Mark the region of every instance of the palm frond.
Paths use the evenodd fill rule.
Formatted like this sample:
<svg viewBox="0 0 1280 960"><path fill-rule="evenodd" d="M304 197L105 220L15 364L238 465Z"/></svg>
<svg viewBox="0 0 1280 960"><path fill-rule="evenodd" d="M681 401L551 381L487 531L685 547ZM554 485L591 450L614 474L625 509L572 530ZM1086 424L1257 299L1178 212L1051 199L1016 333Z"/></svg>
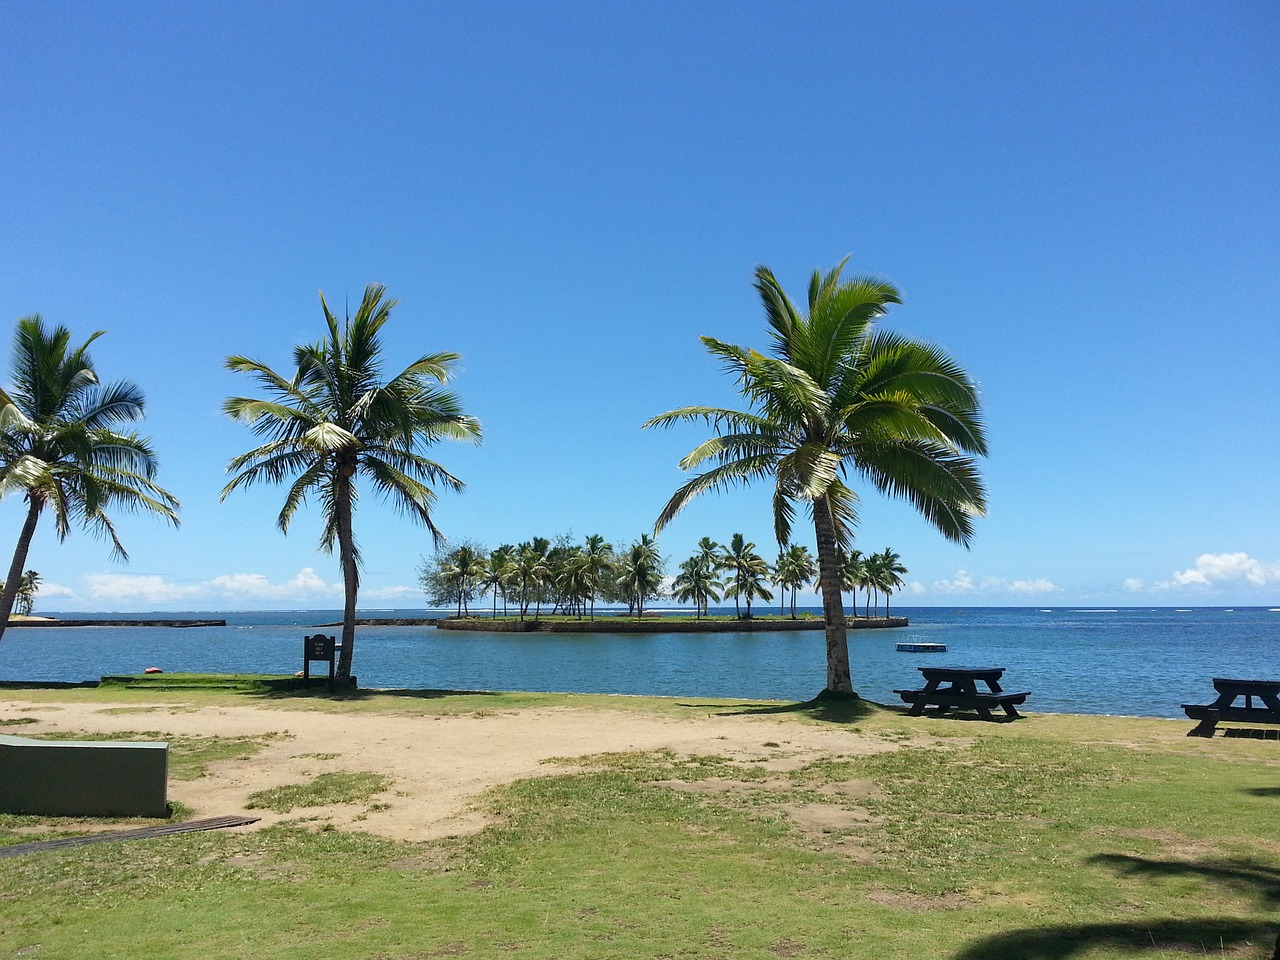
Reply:
<svg viewBox="0 0 1280 960"><path fill-rule="evenodd" d="M283 505L277 517L276 526L282 533L287 534L289 526L298 509L305 503L310 492L322 485L329 476L329 471L323 461L315 461L302 471L290 486ZM227 491L223 490L223 499Z"/></svg>
<svg viewBox="0 0 1280 960"><path fill-rule="evenodd" d="M696 469L708 460L713 459L723 462L744 457L770 457L775 458L780 455L782 444L778 442L778 436L751 432L747 433L714 436L705 441L683 458L678 464L682 470Z"/></svg>
<svg viewBox="0 0 1280 960"><path fill-rule="evenodd" d="M693 497L705 492L726 488L769 476L775 461L774 456L745 457L716 467L691 479L679 488L666 505L655 523L654 532L655 536L676 516Z"/></svg>
<svg viewBox="0 0 1280 960"><path fill-rule="evenodd" d="M985 486L975 461L967 455L956 453L950 445L914 440L900 443L888 443L864 447L855 468L879 490L888 496L907 500L940 532L949 539L967 546L973 531L973 519L986 513Z"/></svg>

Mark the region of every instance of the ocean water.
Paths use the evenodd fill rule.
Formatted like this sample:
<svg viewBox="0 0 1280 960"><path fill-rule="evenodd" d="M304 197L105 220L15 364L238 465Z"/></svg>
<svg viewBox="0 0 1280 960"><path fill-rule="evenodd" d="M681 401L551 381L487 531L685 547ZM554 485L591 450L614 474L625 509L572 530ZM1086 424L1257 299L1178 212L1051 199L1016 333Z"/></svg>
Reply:
<svg viewBox="0 0 1280 960"><path fill-rule="evenodd" d="M1004 666L1004 689L1030 692L1025 711L1182 717L1181 703L1210 701L1212 676L1280 678L1280 609L903 608L892 611L910 618L909 628L850 632L853 684L861 695L882 703L899 702L892 689L920 686L920 665ZM810 699L826 685L822 631L734 634L506 634L439 631L429 627L363 627L358 629L353 669L362 687L540 691L796 700ZM341 619L339 610L267 612L66 613L67 618L212 618L228 620L226 628L15 628L0 639L0 680L84 680L157 666L169 672L291 673L301 668L302 638L319 624ZM946 643L945 654L896 653L895 642L907 639ZM424 610L360 611L371 618L424 616Z"/></svg>

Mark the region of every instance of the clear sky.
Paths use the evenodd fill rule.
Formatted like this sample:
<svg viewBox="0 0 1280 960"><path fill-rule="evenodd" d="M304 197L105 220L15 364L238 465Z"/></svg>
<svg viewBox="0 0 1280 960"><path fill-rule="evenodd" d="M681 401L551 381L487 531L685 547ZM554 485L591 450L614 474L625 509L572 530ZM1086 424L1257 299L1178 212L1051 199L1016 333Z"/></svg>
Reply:
<svg viewBox="0 0 1280 960"><path fill-rule="evenodd" d="M36 611L339 607L337 559L317 553L318 516L301 513L287 538L273 527L284 490L263 487L218 503L227 460L256 441L219 412L223 398L251 387L221 364L233 352L287 368L292 345L322 336L319 290L339 309L375 280L401 300L385 337L390 368L437 349L464 355L456 388L486 429L482 447L437 447L436 457L469 484L464 495L442 494L435 517L448 536L493 546L541 535L600 533L620 547L647 530L682 477L676 462L706 434L701 430L641 431L649 416L689 403L736 404L733 385L698 343L700 333L763 349L764 323L750 277L762 262L801 300L811 271L853 255L848 270L887 277L905 294L886 324L945 345L980 382L990 439L990 510L968 551L945 541L908 508L865 491L858 546L897 549L910 573L903 605L1280 605L1280 6L1272 2L894 2L90 3L0 3L0 332L31 312L84 336L106 329L92 351L103 379L129 378L143 387L163 484L183 500L181 529L126 514L119 525L132 562L113 563L104 544L77 530L60 545L46 517L27 562L47 581ZM362 607L421 606L415 571L431 540L370 495L361 500L356 527L366 558ZM774 556L767 488L696 500L659 539L674 568L704 534L723 542L739 531ZM15 541L24 507L16 496L0 502L0 551Z"/></svg>

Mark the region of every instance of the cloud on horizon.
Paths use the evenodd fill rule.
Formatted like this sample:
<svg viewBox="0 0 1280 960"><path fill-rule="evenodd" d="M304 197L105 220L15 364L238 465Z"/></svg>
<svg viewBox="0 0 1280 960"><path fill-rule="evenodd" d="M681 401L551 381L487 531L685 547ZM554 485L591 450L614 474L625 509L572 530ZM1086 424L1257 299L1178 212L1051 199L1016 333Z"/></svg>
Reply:
<svg viewBox="0 0 1280 960"><path fill-rule="evenodd" d="M1184 589L1211 592L1218 588L1259 588L1280 585L1280 564L1266 563L1253 558L1245 552L1229 553L1205 553L1196 558L1194 565L1182 570L1175 570L1168 579L1154 582L1149 587L1143 580L1136 578L1125 579L1123 586L1128 591L1166 591Z"/></svg>
<svg viewBox="0 0 1280 960"><path fill-rule="evenodd" d="M914 595L919 596L930 594L955 595L996 594L1024 596L1033 596L1056 592L1060 589L1051 581L1045 578L1011 580L998 577L976 578L965 570L959 570L952 578L934 581L930 586L916 581L907 583L907 590Z"/></svg>
<svg viewBox="0 0 1280 960"><path fill-rule="evenodd" d="M232 573L217 576L203 582L175 583L160 575L144 574L96 573L83 576L84 590L79 591L57 584L43 584L38 596L45 601L57 598L113 604L157 605L178 603L249 604L270 601L302 605L318 601L341 601L343 590L341 582L328 582L311 567L305 567L287 581L274 582L260 573ZM361 600L383 600L407 598L420 595L420 588L396 585L369 588L360 592Z"/></svg>

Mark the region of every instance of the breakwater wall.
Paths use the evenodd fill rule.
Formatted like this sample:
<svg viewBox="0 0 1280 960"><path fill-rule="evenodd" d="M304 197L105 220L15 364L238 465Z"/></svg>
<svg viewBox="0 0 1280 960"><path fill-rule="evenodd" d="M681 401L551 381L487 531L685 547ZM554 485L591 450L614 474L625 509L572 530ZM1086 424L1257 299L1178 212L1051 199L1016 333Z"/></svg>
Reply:
<svg viewBox="0 0 1280 960"><path fill-rule="evenodd" d="M44 619L10 619L6 628L26 628L103 627L164 627L173 628L222 627L227 625L227 621L219 619L202 620L178 619Z"/></svg>
<svg viewBox="0 0 1280 960"><path fill-rule="evenodd" d="M440 618L358 618L354 621L356 626L437 626ZM340 621L316 625L318 628L341 628L344 624Z"/></svg>
<svg viewBox="0 0 1280 960"><path fill-rule="evenodd" d="M439 629L484 632L539 633L711 633L812 631L825 629L824 620L817 617L799 620L683 620L675 621L611 618L578 621L546 620L487 620L480 618L451 618L439 620L436 625ZM909 623L906 617L846 618L849 629L873 629L907 627Z"/></svg>

